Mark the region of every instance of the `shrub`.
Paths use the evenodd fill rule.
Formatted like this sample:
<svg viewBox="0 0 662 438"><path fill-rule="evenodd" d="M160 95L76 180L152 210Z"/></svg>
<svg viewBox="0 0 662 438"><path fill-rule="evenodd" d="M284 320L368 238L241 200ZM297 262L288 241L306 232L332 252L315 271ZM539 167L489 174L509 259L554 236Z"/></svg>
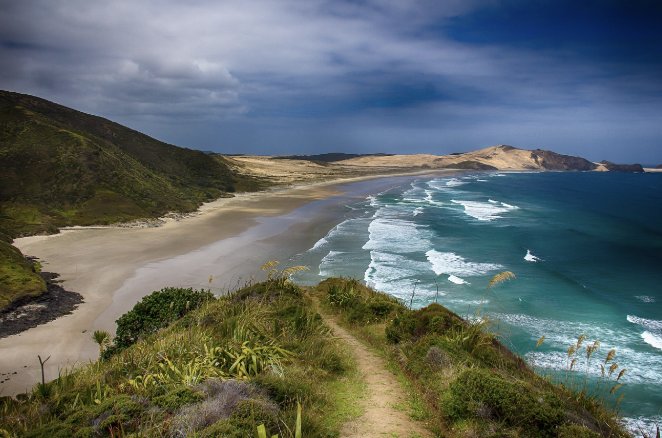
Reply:
<svg viewBox="0 0 662 438"><path fill-rule="evenodd" d="M416 327L417 322L412 312L405 312L395 316L389 325L385 329L387 340L392 343L398 343L404 340L409 340L411 337Z"/></svg>
<svg viewBox="0 0 662 438"><path fill-rule="evenodd" d="M164 288L145 297L128 312L123 315L116 321L117 327L115 342L116 351L121 351L136 342L140 336L144 336L154 332L181 318L189 312L199 307L205 302L214 298L213 294L209 291L178 288Z"/></svg>
<svg viewBox="0 0 662 438"><path fill-rule="evenodd" d="M544 437L557 436L556 426L565 423L565 411L559 398L553 394L541 393L528 384L520 381L511 382L495 372L479 368L472 368L464 371L450 384L449 392L442 401L442 406L447 415L455 421L465 419L478 417L503 423L511 427L520 428L526 431L533 436Z"/></svg>
<svg viewBox="0 0 662 438"><path fill-rule="evenodd" d="M153 398L152 403L160 407L173 411L183 406L189 405L200 401L203 399L202 395L188 387L183 387L176 390L171 391L163 395Z"/></svg>

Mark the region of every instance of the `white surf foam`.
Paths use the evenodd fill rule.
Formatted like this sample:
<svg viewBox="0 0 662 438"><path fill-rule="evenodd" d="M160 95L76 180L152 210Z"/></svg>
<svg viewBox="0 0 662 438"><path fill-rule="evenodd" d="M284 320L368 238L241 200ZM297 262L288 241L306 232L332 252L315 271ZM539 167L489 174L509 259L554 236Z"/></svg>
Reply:
<svg viewBox="0 0 662 438"><path fill-rule="evenodd" d="M317 250L327 244L328 244L328 240L325 238L320 238L311 249L311 251Z"/></svg>
<svg viewBox="0 0 662 438"><path fill-rule="evenodd" d="M459 285L464 284L471 284L461 278L451 274L448 279L451 282Z"/></svg>
<svg viewBox="0 0 662 438"><path fill-rule="evenodd" d="M524 260L531 262L537 262L541 260L541 259L531 254L530 250L527 249L527 253L524 257Z"/></svg>
<svg viewBox="0 0 662 438"><path fill-rule="evenodd" d="M428 237L420 225L404 220L392 218L386 218L378 217L371 222L368 228L370 239L362 248L366 250L375 250L384 252L399 253L407 253L420 251L424 251L429 248Z"/></svg>
<svg viewBox="0 0 662 438"><path fill-rule="evenodd" d="M376 207L379 206L378 200L377 200L376 196L370 195L369 196L365 198L367 199L372 207Z"/></svg>
<svg viewBox="0 0 662 438"><path fill-rule="evenodd" d="M631 315L627 315L627 320L632 323L640 326L649 330L657 331L662 332L662 320L655 320L643 318Z"/></svg>
<svg viewBox="0 0 662 438"><path fill-rule="evenodd" d="M636 296L634 297L645 303L652 303L656 301L654 297L648 296Z"/></svg>
<svg viewBox="0 0 662 438"><path fill-rule="evenodd" d="M653 334L648 331L645 331L641 336L645 342L654 347L655 348L662 350L662 336L660 336Z"/></svg>
<svg viewBox="0 0 662 438"><path fill-rule="evenodd" d="M446 182L446 186L450 187L454 187L461 186L467 184L468 184L468 182L462 181L455 178L452 178Z"/></svg>
<svg viewBox="0 0 662 438"><path fill-rule="evenodd" d="M419 207L415 209L413 213L413 216L416 216L423 213L425 208Z"/></svg>
<svg viewBox="0 0 662 438"><path fill-rule="evenodd" d="M403 299L410 297L414 288L420 277L419 274L425 270L427 264L423 262L414 261L403 255L377 251L370 251L371 261L368 268L365 272L364 277L365 282L378 290L382 291ZM417 286L416 297L424 293L429 296L432 291L425 291Z"/></svg>
<svg viewBox="0 0 662 438"><path fill-rule="evenodd" d="M502 265L490 263L480 263L470 262L453 252L441 252L434 250L430 250L425 253L432 266L432 269L436 275L440 275L445 274L453 276L463 281L461 277L482 275L494 270L503 269Z"/></svg>
<svg viewBox="0 0 662 438"><path fill-rule="evenodd" d="M462 205L464 208L464 213L480 221L492 221L500 218L502 214L518 208L516 206L508 205L503 203L497 204L487 202L455 200L451 200L453 203Z"/></svg>

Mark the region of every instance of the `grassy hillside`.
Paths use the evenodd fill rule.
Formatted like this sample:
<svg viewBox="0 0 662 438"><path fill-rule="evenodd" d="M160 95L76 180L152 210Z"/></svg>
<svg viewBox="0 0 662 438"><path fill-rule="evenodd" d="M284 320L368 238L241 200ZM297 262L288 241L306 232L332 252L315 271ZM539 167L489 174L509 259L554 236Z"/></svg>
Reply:
<svg viewBox="0 0 662 438"><path fill-rule="evenodd" d="M627 437L612 414L601 407L601 399L555 385L533 373L524 362L511 353L480 325L469 323L436 303L418 311L411 311L395 299L349 280L331 279L306 292L286 280L287 271L266 282L253 285L218 299L191 290L165 289L146 298L118 321L118 337L114 345L101 333L95 333L103 360L78 368L49 383L37 385L32 393L16 401L5 398L0 410L0 427L8 437L90 437L97 436L134 437L188 436L193 437L255 437L259 426L264 425L268 436L294 437L299 423L304 437L338 437L343 423L359 417L364 403L363 385L356 361L323 322L334 312L346 325L388 359L412 394L413 402L401 407L426 425L433 435L443 437Z"/></svg>
<svg viewBox="0 0 662 438"><path fill-rule="evenodd" d="M57 226L103 224L162 214L170 210L187 211L195 209L201 202L213 199L234 190L232 173L223 162L202 152L169 145L105 119L76 111L36 97L0 91L0 161L3 171L0 175L0 211L4 231L11 236L53 231Z"/></svg>

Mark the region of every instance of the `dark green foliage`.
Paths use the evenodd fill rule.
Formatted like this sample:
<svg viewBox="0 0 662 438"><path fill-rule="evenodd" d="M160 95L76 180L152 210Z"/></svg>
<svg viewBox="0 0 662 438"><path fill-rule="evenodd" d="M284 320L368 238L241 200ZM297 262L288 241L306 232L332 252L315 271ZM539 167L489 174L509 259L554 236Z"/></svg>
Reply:
<svg viewBox="0 0 662 438"><path fill-rule="evenodd" d="M243 423L252 424L255 428L259 425L264 424L267 431L275 431L278 426L278 420L274 407L263 401L252 399L248 399L240 402L237 406L235 411L232 415L231 418L239 420Z"/></svg>
<svg viewBox="0 0 662 438"><path fill-rule="evenodd" d="M273 374L260 374L252 380L258 386L267 390L270 398L274 399L280 406L291 406L295 405L297 401L304 401L312 396L314 396L315 392L309 380L291 378L285 379L279 377Z"/></svg>
<svg viewBox="0 0 662 438"><path fill-rule="evenodd" d="M386 329L386 335L389 342L396 343L403 341L415 340L429 333L444 333L453 327L465 325L466 323L458 316L444 307L436 303L432 303L426 307L415 311L407 311L395 316Z"/></svg>
<svg viewBox="0 0 662 438"><path fill-rule="evenodd" d="M297 286L285 278L279 277L277 278L273 278L267 281L244 287L233 294L233 301L237 302L242 301L259 299L260 300L269 300L271 301L282 298L283 296L296 297L302 297L302 290Z"/></svg>
<svg viewBox="0 0 662 438"><path fill-rule="evenodd" d="M163 395L152 398L152 403L162 408L173 411L183 406L192 404L203 400L203 397L201 393L195 391L188 387L184 387L168 392Z"/></svg>
<svg viewBox="0 0 662 438"><path fill-rule="evenodd" d="M556 426L565 423L565 412L561 400L552 393L541 393L525 382L508 380L497 372L479 368L471 368L462 372L450 385L449 394L443 400L443 409L447 416L455 420L477 417L490 420L527 431L531 436L542 437L550 437L557 436Z"/></svg>
<svg viewBox="0 0 662 438"><path fill-rule="evenodd" d="M182 317L189 312L199 307L205 302L214 298L213 294L209 291L178 288L164 288L145 297L128 312L123 315L116 321L117 327L115 342L115 346L121 350L135 343L139 337L150 334L164 327Z"/></svg>
<svg viewBox="0 0 662 438"><path fill-rule="evenodd" d="M363 324L383 321L395 314L404 310L404 306L396 299L385 294L377 293L371 289L361 284L355 279L348 280L339 278L331 278L319 284L326 289L326 296L327 302L333 306L343 309L344 315L350 322Z"/></svg>
<svg viewBox="0 0 662 438"><path fill-rule="evenodd" d="M417 320L411 312L403 312L403 313L396 315L386 329L385 333L388 341L392 343L398 343L404 340L411 339L412 336L417 324Z"/></svg>
<svg viewBox="0 0 662 438"><path fill-rule="evenodd" d="M567 424L569 425L564 425L559 428L559 438L600 438L601 435L585 427L572 424L573 425Z"/></svg>
<svg viewBox="0 0 662 438"><path fill-rule="evenodd" d="M206 438L245 438L254 436L254 432L252 425L244 424L236 419L228 419L219 421L208 428L204 429L202 436Z"/></svg>

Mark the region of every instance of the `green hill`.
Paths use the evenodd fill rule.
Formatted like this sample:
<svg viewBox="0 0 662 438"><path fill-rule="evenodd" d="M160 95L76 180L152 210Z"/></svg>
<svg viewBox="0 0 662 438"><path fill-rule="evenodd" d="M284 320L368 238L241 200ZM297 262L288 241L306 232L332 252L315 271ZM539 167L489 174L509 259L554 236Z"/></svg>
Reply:
<svg viewBox="0 0 662 438"><path fill-rule="evenodd" d="M264 425L268 436L291 437L338 437L345 423L370 421L375 433L384 433L385 415L365 421L362 413L371 408L365 374L385 371L382 357L410 394L397 401L395 408L406 413L406 422L429 430L431 436L455 438L486 437L545 437L622 438L631 437L618 422L617 416L603 405L605 397L618 397L617 378L610 373L602 380L604 391L594 394L565 382L560 385L540 376L485 329L485 321L468 322L437 303L413 312L394 298L366 287L353 280L329 279L314 288L301 289L287 280L289 269L271 276L270 280L215 299L209 292L167 288L146 297L118 320L117 338L113 341L99 331L92 337L99 343L102 360L61 373L59 378L49 383L37 384L32 392L14 400L7 398L0 402L0 432L9 437L154 437L161 436L218 437L252 437ZM348 344L369 344L373 354L360 357L350 352ZM331 329L337 322L353 334L341 338ZM580 355L594 347L580 342L572 348Z"/></svg>
<svg viewBox="0 0 662 438"><path fill-rule="evenodd" d="M4 171L0 174L0 211L3 231L11 237L53 231L59 226L102 224L160 215L168 211L192 211L204 201L214 199L234 190L232 173L222 160L196 150L182 148L167 144L103 118L90 115L35 97L0 90L0 165Z"/></svg>

